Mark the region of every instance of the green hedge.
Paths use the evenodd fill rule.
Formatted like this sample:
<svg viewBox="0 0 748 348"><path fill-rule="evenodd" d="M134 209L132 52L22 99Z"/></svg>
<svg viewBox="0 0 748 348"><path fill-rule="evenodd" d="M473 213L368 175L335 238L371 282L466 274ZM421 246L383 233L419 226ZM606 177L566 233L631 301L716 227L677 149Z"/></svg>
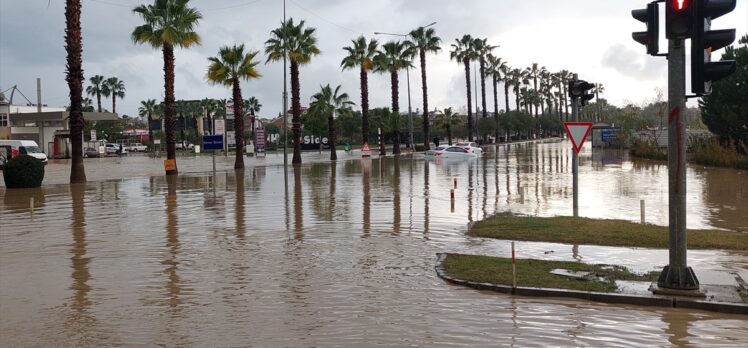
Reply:
<svg viewBox="0 0 748 348"><path fill-rule="evenodd" d="M44 164L39 160L33 157L26 155L22 155L13 158L4 165L3 172L3 177L7 188L27 188L40 187L44 177Z"/></svg>

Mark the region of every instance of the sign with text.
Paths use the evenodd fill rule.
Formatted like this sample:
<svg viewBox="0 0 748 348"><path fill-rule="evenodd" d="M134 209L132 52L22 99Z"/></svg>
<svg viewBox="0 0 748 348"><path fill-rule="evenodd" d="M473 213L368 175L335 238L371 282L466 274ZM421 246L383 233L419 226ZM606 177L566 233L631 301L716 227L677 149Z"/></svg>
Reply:
<svg viewBox="0 0 748 348"><path fill-rule="evenodd" d="M616 129L610 128L600 129L601 133L601 138L602 142L611 142L617 139L617 136Z"/></svg>
<svg viewBox="0 0 748 348"><path fill-rule="evenodd" d="M255 137L256 147L255 152L258 153L264 153L265 151L266 144L265 143L265 129L261 127L255 129Z"/></svg>
<svg viewBox="0 0 748 348"><path fill-rule="evenodd" d="M227 101L225 110L226 118L227 119L233 119L234 117L234 103L232 102L228 102Z"/></svg>
<svg viewBox="0 0 748 348"><path fill-rule="evenodd" d="M575 152L579 153L584 143L592 128L593 124L590 122L565 122L564 125L565 130L571 141Z"/></svg>
<svg viewBox="0 0 748 348"><path fill-rule="evenodd" d="M207 151L208 150L223 150L224 145L223 138L223 134L219 135L207 135L203 136L203 149Z"/></svg>
<svg viewBox="0 0 748 348"><path fill-rule="evenodd" d="M221 119L217 119L215 120L214 121L214 134L224 134L225 132L225 121Z"/></svg>
<svg viewBox="0 0 748 348"><path fill-rule="evenodd" d="M97 141L97 131L95 129L91 129L93 130L90 130L90 141Z"/></svg>
<svg viewBox="0 0 748 348"><path fill-rule="evenodd" d="M235 133L234 131L227 131L226 134L226 141L229 146L236 146L236 142Z"/></svg>

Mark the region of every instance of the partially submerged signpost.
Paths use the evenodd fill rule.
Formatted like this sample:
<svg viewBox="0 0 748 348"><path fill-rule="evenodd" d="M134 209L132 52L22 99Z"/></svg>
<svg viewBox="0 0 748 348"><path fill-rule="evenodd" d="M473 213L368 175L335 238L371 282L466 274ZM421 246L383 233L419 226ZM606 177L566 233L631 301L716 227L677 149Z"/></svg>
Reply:
<svg viewBox="0 0 748 348"><path fill-rule="evenodd" d="M221 151L224 147L223 134L217 135L204 135L202 140L203 142L203 147L205 151L211 151L212 156L213 172L214 178L216 174L216 166L215 155L216 151Z"/></svg>
<svg viewBox="0 0 748 348"><path fill-rule="evenodd" d="M578 122L579 118L579 105L585 105L587 101L591 99L592 95L587 92L595 86L583 80L578 80L577 74L573 74L573 79L569 81L569 95L572 100L572 112L573 122L569 122L563 123L568 136L572 142L574 150L572 157L573 189L573 216L578 217L578 154L591 130L592 126L592 122Z"/></svg>

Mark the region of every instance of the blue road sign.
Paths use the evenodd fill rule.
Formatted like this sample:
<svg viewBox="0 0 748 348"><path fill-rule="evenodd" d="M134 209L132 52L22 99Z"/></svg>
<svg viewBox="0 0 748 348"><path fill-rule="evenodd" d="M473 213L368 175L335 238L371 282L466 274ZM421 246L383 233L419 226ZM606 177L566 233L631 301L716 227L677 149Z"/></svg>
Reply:
<svg viewBox="0 0 748 348"><path fill-rule="evenodd" d="M224 144L223 135L203 135L203 149L207 151L208 150L221 150L224 148Z"/></svg>
<svg viewBox="0 0 748 348"><path fill-rule="evenodd" d="M601 129L601 138L602 142L611 142L617 139L617 136L616 129L610 128L603 128L605 129Z"/></svg>

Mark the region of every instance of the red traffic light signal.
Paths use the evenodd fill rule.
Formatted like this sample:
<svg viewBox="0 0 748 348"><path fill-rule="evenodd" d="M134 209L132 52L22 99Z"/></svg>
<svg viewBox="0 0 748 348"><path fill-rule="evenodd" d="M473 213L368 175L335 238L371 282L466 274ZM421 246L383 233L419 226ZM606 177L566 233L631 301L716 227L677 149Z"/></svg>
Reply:
<svg viewBox="0 0 748 348"><path fill-rule="evenodd" d="M690 38L692 33L693 19L693 6L692 2L696 2L700 0L667 0L666 5L666 39L683 39Z"/></svg>

